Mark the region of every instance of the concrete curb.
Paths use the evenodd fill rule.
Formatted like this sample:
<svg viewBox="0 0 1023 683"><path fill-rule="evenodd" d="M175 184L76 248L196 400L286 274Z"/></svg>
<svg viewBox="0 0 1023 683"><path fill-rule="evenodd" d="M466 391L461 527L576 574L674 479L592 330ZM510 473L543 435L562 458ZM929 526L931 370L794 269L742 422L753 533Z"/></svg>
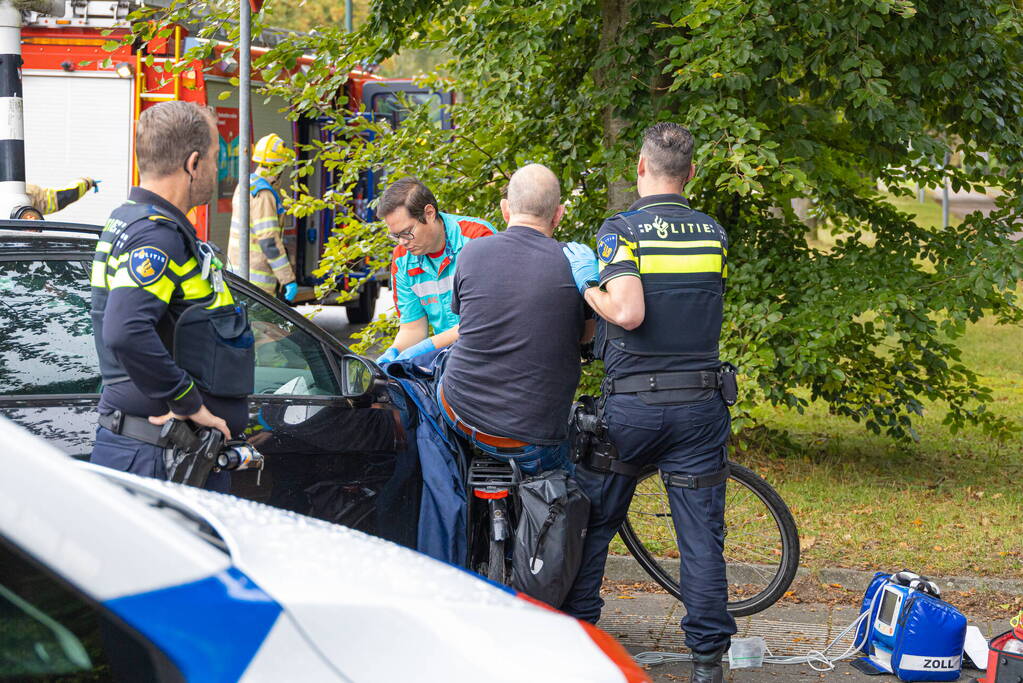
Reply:
<svg viewBox="0 0 1023 683"><path fill-rule="evenodd" d="M997 591L1019 595L1023 595L1023 580L991 577L939 577L931 577L943 589L962 591L978 590ZM875 572L848 569L832 568L813 570L800 567L796 578L810 574L816 576L820 582L827 584L837 584L848 590L864 592ZM639 582L652 580L638 563L629 555L608 555L605 576L611 580L627 582ZM899 567L890 569L894 571L903 568Z"/></svg>

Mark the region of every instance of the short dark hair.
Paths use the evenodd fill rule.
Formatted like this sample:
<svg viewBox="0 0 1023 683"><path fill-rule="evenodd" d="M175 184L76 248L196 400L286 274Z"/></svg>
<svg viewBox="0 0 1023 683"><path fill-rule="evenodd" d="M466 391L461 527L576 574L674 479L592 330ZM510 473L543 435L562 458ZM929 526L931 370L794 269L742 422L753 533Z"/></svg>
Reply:
<svg viewBox="0 0 1023 683"><path fill-rule="evenodd" d="M379 217L383 218L403 206L413 218L420 222L425 222L425 206L432 205L439 213L439 209L434 195L424 183L414 176L406 176L392 183L381 195L376 212Z"/></svg>
<svg viewBox="0 0 1023 683"><path fill-rule="evenodd" d="M198 151L200 160L204 157L213 141L211 126L216 120L211 109L186 101L171 101L157 104L143 111L137 123L135 137L135 152L140 175L166 177L181 168L192 153Z"/></svg>
<svg viewBox="0 0 1023 683"><path fill-rule="evenodd" d="M648 168L652 175L667 177L683 181L687 179L691 166L694 142L693 136L687 128L673 122L660 122L646 129L643 135L642 155L647 159Z"/></svg>

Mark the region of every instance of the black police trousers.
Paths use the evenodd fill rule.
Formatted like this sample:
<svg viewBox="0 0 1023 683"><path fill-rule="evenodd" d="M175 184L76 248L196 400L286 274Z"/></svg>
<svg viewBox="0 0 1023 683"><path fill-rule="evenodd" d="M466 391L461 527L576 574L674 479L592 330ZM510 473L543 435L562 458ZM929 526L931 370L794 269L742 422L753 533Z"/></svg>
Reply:
<svg viewBox="0 0 1023 683"><path fill-rule="evenodd" d="M645 404L636 394L615 394L608 397L604 411L610 438L623 462L640 466L655 464L661 471L700 476L720 472L726 461L726 443L730 430L730 415L719 396L704 402L657 406ZM737 629L733 618L727 611L727 581L723 556L725 484L695 489L668 487L668 495L681 558L681 593L687 614L681 621L687 647L696 652L708 652L727 645ZM582 564L572 588L561 609L571 616L593 623L598 620L604 603L599 594L610 542L625 519L638 478L614 473L597 473L580 464L574 475L591 502L589 526L583 550Z"/></svg>
<svg viewBox="0 0 1023 683"><path fill-rule="evenodd" d="M117 470L159 479L166 479L166 475L163 456L164 448L115 433L103 427L98 427L93 451L90 458L90 462ZM204 488L223 493L230 493L231 481L229 472L210 472Z"/></svg>

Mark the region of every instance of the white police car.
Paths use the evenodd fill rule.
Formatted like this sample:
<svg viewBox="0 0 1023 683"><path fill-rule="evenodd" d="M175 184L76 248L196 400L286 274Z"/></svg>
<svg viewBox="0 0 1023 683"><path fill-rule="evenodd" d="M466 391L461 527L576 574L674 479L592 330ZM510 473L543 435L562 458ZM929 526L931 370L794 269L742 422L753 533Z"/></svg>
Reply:
<svg viewBox="0 0 1023 683"><path fill-rule="evenodd" d="M649 680L614 640L595 628L538 605L468 573L389 542L347 528L247 501L77 463L8 421L0 421L0 679L37 680L224 681L642 681Z"/></svg>

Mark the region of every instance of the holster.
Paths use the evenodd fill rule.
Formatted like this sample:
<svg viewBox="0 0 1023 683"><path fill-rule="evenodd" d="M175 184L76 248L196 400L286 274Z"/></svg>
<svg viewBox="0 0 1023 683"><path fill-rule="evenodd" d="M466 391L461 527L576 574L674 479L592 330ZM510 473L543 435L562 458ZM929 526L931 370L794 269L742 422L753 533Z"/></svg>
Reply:
<svg viewBox="0 0 1023 683"><path fill-rule="evenodd" d="M732 406L736 404L738 396L737 369L733 364L726 362L721 365L718 372L719 378L719 389L724 403L728 406Z"/></svg>

